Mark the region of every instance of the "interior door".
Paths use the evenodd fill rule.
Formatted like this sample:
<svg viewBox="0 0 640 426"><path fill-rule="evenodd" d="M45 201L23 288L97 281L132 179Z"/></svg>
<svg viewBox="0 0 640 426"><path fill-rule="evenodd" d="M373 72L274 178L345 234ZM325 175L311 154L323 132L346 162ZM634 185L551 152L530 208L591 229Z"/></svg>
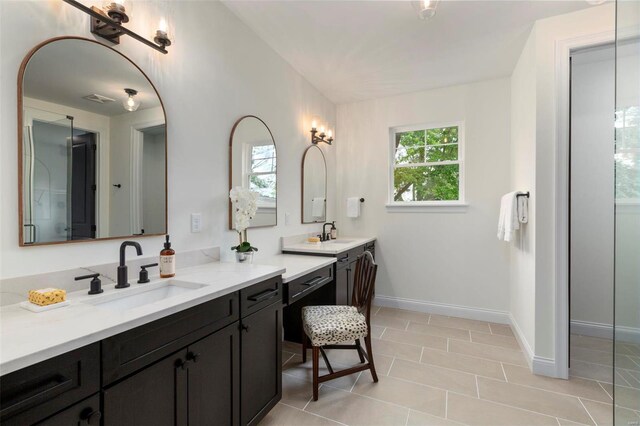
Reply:
<svg viewBox="0 0 640 426"><path fill-rule="evenodd" d="M85 133L73 137L72 148L71 175L71 239L76 240L96 238L96 153L97 149L96 140L96 134L92 133Z"/></svg>

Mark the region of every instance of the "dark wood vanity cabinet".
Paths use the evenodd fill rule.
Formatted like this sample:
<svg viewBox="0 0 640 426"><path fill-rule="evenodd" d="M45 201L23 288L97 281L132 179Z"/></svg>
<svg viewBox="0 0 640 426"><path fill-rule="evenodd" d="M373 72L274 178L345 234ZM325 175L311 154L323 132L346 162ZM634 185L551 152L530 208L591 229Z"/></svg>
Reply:
<svg viewBox="0 0 640 426"><path fill-rule="evenodd" d="M277 277L141 326L88 346L9 374L0 378L2 404L0 418L1 425L59 425L150 426L173 425L253 425L258 423L281 398L282 292L281 278Z"/></svg>
<svg viewBox="0 0 640 426"><path fill-rule="evenodd" d="M215 424L238 425L238 409L240 404L238 383L240 370L239 359L239 338L238 321L159 361L109 388L104 391L104 426L137 425L159 426L164 425L200 425Z"/></svg>
<svg viewBox="0 0 640 426"><path fill-rule="evenodd" d="M375 241L371 241L363 245L335 255L321 254L305 252L299 252L287 250L283 250L283 253L290 254L332 257L336 257L336 262L334 265L335 287L335 304L340 305L347 305L351 304L351 300L353 288L353 284L355 275L355 267L358 257L366 251L370 251L375 259ZM295 339L292 341L299 341L299 339Z"/></svg>
<svg viewBox="0 0 640 426"><path fill-rule="evenodd" d="M282 331L282 303L278 301L246 317L241 320L241 378L240 382L241 398L241 407L240 420L242 425L255 425L275 406L282 396L282 357L281 353Z"/></svg>
<svg viewBox="0 0 640 426"><path fill-rule="evenodd" d="M0 377L0 422L3 426L36 424L88 397L99 392L100 388L100 349L99 344L95 343L39 363L30 367ZM49 424L57 424L52 420Z"/></svg>

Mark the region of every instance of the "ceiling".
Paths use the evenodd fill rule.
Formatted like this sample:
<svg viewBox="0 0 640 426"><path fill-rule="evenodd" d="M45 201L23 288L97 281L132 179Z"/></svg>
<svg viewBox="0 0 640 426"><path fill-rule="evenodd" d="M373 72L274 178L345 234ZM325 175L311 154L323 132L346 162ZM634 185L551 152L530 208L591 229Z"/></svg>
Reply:
<svg viewBox="0 0 640 426"><path fill-rule="evenodd" d="M115 116L127 113L121 103L127 96L123 89L130 88L138 91L137 99L142 101L138 111L159 106L160 101L154 89L145 76L130 62L114 51L96 43L73 39L64 39L47 44L40 49L30 58L24 74L23 88L25 96L107 116ZM82 98L93 94L100 94L116 101L102 104Z"/></svg>
<svg viewBox="0 0 640 426"><path fill-rule="evenodd" d="M442 0L438 5L436 16L430 20L421 21L409 1L243 1L225 0L224 4L318 89L335 103L345 103L510 75L534 22L539 19L591 7L583 0L562 1L519 0L473 1Z"/></svg>

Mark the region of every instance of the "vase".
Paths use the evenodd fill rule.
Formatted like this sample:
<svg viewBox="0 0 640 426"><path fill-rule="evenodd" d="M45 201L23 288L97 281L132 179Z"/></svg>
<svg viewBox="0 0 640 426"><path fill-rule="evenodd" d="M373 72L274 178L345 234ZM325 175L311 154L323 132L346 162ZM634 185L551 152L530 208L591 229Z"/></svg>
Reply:
<svg viewBox="0 0 640 426"><path fill-rule="evenodd" d="M253 259L253 256L254 252L252 251L244 252L240 252L236 251L236 261L239 263L252 263Z"/></svg>

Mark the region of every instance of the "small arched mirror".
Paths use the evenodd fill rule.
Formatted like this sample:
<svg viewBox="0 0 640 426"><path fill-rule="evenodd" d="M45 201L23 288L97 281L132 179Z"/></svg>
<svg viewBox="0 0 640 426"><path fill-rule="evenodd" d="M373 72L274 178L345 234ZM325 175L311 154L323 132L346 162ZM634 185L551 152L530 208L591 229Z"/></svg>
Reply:
<svg viewBox="0 0 640 426"><path fill-rule="evenodd" d="M95 41L76 37L62 37L46 41L32 50L23 61L19 76L18 98L19 142L20 246L34 245L165 234L167 230L166 161L166 118L161 99L151 81L131 60L115 50Z"/></svg>
<svg viewBox="0 0 640 426"><path fill-rule="evenodd" d="M230 189L238 187L247 188L257 194L257 214L250 222L250 228L257 227L275 226L277 222L277 158L275 141L271 132L266 123L256 116L249 115L241 118L234 124L230 139ZM229 228L234 230L235 214L230 201L229 206Z"/></svg>
<svg viewBox="0 0 640 426"><path fill-rule="evenodd" d="M317 145L312 145L306 149L303 157L302 166L302 223L324 223L326 220L326 202L327 180L326 161L322 151Z"/></svg>

